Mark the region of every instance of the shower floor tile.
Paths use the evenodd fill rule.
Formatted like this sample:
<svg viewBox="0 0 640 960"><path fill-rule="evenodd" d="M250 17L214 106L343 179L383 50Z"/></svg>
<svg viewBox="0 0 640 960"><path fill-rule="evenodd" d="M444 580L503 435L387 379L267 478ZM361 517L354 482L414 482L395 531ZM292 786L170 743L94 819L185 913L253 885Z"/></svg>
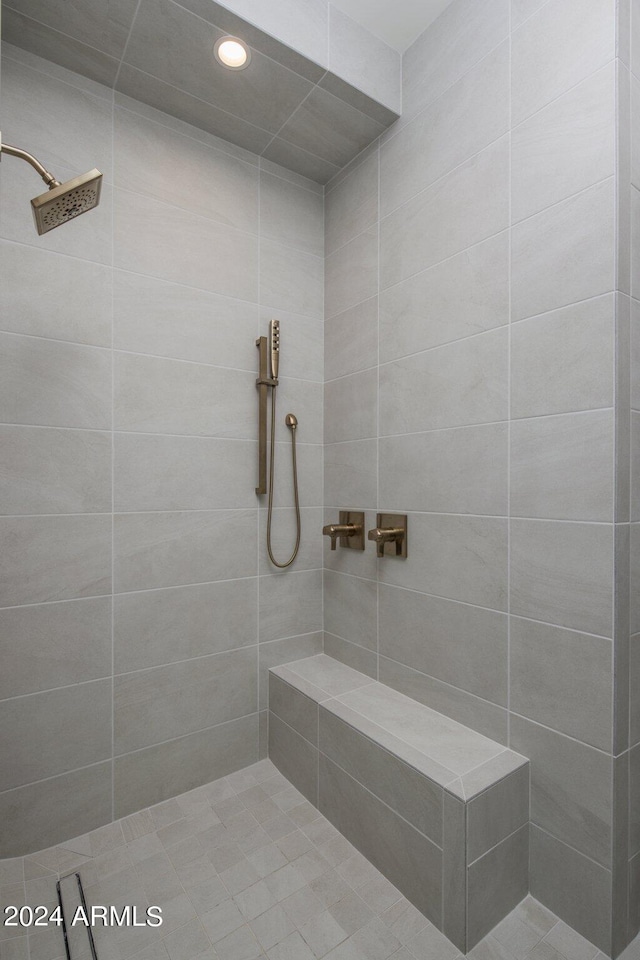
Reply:
<svg viewBox="0 0 640 960"><path fill-rule="evenodd" d="M268 759L255 765L64 844L10 863L26 904L55 904L57 876L76 870L81 874L88 905L138 905L139 917L151 904L162 907L164 923L158 928L93 928L99 960L378 960L458 960L462 955L280 774ZM602 954L530 896L469 953L470 960L603 960ZM61 931L55 927L0 942L0 957L14 960L67 960ZM628 950L638 956L638 943Z"/></svg>

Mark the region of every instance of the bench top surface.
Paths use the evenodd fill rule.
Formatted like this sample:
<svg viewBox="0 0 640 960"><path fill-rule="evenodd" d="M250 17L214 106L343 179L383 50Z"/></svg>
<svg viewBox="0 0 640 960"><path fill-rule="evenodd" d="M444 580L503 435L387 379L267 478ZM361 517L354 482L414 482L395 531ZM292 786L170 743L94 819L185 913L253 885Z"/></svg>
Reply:
<svg viewBox="0 0 640 960"><path fill-rule="evenodd" d="M467 800L528 762L525 758L483 735L326 655L321 654L272 668L270 672L286 682L392 753L460 798Z"/></svg>

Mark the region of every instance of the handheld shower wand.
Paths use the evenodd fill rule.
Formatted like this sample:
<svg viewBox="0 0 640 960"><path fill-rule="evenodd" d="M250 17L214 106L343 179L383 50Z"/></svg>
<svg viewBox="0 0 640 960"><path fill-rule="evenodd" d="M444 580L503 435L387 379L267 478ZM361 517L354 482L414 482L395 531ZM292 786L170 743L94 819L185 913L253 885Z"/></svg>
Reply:
<svg viewBox="0 0 640 960"><path fill-rule="evenodd" d="M270 372L267 369L267 337L261 337L256 342L260 352L260 375L257 382L260 393L260 482L255 491L259 494L266 492L266 431L267 403L266 390L271 387L271 413L267 524L267 550L270 561L277 567L282 568L290 566L298 554L301 536L301 522L297 470L296 433L298 422L295 414L287 413L285 423L291 432L294 499L296 518L296 542L292 553L288 560L281 562L275 558L272 550L271 535L273 508L275 457L276 393L278 382L280 351L280 323L275 319L270 321L269 336Z"/></svg>

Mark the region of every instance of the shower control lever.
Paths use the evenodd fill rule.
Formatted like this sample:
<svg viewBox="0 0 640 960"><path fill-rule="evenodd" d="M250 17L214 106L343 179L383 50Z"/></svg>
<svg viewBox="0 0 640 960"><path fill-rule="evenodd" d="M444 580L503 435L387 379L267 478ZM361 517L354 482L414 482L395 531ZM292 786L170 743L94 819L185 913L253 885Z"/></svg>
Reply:
<svg viewBox="0 0 640 960"><path fill-rule="evenodd" d="M393 556L407 558L407 515L377 514L377 527L369 530L367 535L368 539L375 542L377 547L377 557Z"/></svg>
<svg viewBox="0 0 640 960"><path fill-rule="evenodd" d="M322 534L331 538L331 551L336 550L337 542L340 538L340 547L364 550L364 512L340 511L338 523L333 523L323 526Z"/></svg>

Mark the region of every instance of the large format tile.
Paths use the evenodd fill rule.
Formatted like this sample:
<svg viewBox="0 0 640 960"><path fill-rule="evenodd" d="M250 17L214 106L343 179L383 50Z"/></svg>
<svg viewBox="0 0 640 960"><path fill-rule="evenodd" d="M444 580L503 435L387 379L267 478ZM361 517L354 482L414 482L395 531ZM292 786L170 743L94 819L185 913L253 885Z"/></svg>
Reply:
<svg viewBox="0 0 640 960"><path fill-rule="evenodd" d="M301 529L299 550L291 566L281 570L272 564L267 548L267 530L268 510L262 509L259 516L259 575L280 574L286 576L288 571L317 570L323 566L322 542L318 534L323 524L323 512L321 507L306 508L302 506L300 511ZM297 531L296 515L292 505L285 508L275 508L272 515L271 538L271 547L276 560L283 562L291 556L296 541Z"/></svg>
<svg viewBox="0 0 640 960"><path fill-rule="evenodd" d="M468 888L467 892L468 912L467 919L468 947L474 946L523 899L528 890L529 828L525 825L470 866L468 873Z"/></svg>
<svg viewBox="0 0 640 960"><path fill-rule="evenodd" d="M379 656L379 680L385 684L416 701L425 705L499 743L506 745L508 741L508 713L506 709L467 692L387 657Z"/></svg>
<svg viewBox="0 0 640 960"><path fill-rule="evenodd" d="M507 618L502 614L382 584L379 589L379 612L380 654L495 703L507 705Z"/></svg>
<svg viewBox="0 0 640 960"><path fill-rule="evenodd" d="M512 616L510 630L510 708L516 713L606 751L611 748L612 680L612 653L610 640Z"/></svg>
<svg viewBox="0 0 640 960"><path fill-rule="evenodd" d="M615 74L613 64L609 64L514 129L512 135L512 221L517 222L614 174L615 127L614 100Z"/></svg>
<svg viewBox="0 0 640 960"><path fill-rule="evenodd" d="M108 676L111 672L111 598L101 597L83 600L21 607L0 611L0 657L3 667L0 683L0 698L13 697ZM12 655L19 647L19 656Z"/></svg>
<svg viewBox="0 0 640 960"><path fill-rule="evenodd" d="M440 922L441 900L441 874L442 852L438 847L405 821L322 754L320 758L320 810L393 884L431 920Z"/></svg>
<svg viewBox="0 0 640 960"><path fill-rule="evenodd" d="M350 240L359 235L376 223L378 216L378 155L377 148L327 193L325 199L325 254L329 255Z"/></svg>
<svg viewBox="0 0 640 960"><path fill-rule="evenodd" d="M612 773L611 760L606 754L525 719L511 715L511 744L514 749L529 758L531 767L531 821L605 867L611 867L611 803ZM569 769L572 776L566 777Z"/></svg>
<svg viewBox="0 0 640 960"><path fill-rule="evenodd" d="M108 351L93 347L31 337L0 334L0 418L3 422L94 429L111 429L111 358Z"/></svg>
<svg viewBox="0 0 640 960"><path fill-rule="evenodd" d="M0 499L2 514L107 513L111 508L111 436L100 432L20 426L0 426L0 444L3 450L3 461L0 467Z"/></svg>
<svg viewBox="0 0 640 960"><path fill-rule="evenodd" d="M401 57L395 49L333 5L329 18L329 36L328 40L329 60L333 72L359 90L366 90L368 95L396 112L401 113Z"/></svg>
<svg viewBox="0 0 640 960"><path fill-rule="evenodd" d="M505 41L434 102L381 147L380 160L381 213L383 217L508 131L509 121L509 43Z"/></svg>
<svg viewBox="0 0 640 960"><path fill-rule="evenodd" d="M512 34L512 81L513 93L512 116L514 124L519 122L559 96L615 57L615 22L608 0L595 0L586 8L577 0L555 0L543 6Z"/></svg>
<svg viewBox="0 0 640 960"><path fill-rule="evenodd" d="M257 760L257 713L221 724L213 728L195 733L116 758L114 762L115 796L115 817L123 817L243 768Z"/></svg>
<svg viewBox="0 0 640 960"><path fill-rule="evenodd" d="M311 744L318 747L318 705L316 701L306 696L304 692L290 684L274 673L270 673L269 680L269 710Z"/></svg>
<svg viewBox="0 0 640 960"><path fill-rule="evenodd" d="M254 233L258 232L258 171L255 166L210 147L195 139L121 108L116 108L114 122L114 141L117 158L116 186L159 200L228 226ZM176 178L171 172L180 168L182 176Z"/></svg>
<svg viewBox="0 0 640 960"><path fill-rule="evenodd" d="M613 457L614 435L613 410L516 421L512 423L510 437L510 510L512 516L548 518L564 520L609 521L613 520Z"/></svg>
<svg viewBox="0 0 640 960"><path fill-rule="evenodd" d="M324 353L325 377L327 381L365 370L377 365L378 359L378 297L372 297L326 321L324 325Z"/></svg>
<svg viewBox="0 0 640 960"><path fill-rule="evenodd" d="M337 716L321 707L320 712L320 751L382 801L440 847L442 840L442 816L443 794L442 787L427 778L393 754L377 744Z"/></svg>
<svg viewBox="0 0 640 960"><path fill-rule="evenodd" d="M412 514L409 520L407 560L386 560L379 578L384 582L434 595L498 610L506 609L507 574L507 532L505 519L432 514L428 515Z"/></svg>
<svg viewBox="0 0 640 960"><path fill-rule="evenodd" d="M0 558L0 606L12 606L22 604L103 595L111 592L111 519L107 516L50 516L33 518L27 517L3 518L0 522L0 530L3 548Z"/></svg>
<svg viewBox="0 0 640 960"><path fill-rule="evenodd" d="M286 778L314 805L318 804L318 749L271 711L269 717L269 757Z"/></svg>
<svg viewBox="0 0 640 960"><path fill-rule="evenodd" d="M509 0L488 0L481 7L471 0L454 0L428 30L424 31L405 53L403 59L403 116L408 118L433 101L484 57L509 34Z"/></svg>
<svg viewBox="0 0 640 960"><path fill-rule="evenodd" d="M121 592L231 579L256 575L255 559L257 544L257 519L255 511L220 511L205 512L120 514L115 517L114 548L115 590ZM227 549L221 554L218 543L227 542Z"/></svg>
<svg viewBox="0 0 640 960"><path fill-rule="evenodd" d="M166 200L161 201L120 188L116 192L114 218L114 265L120 268L217 293L253 301L257 299L258 240L254 235L174 206ZM180 249L181 257L175 257L176 249Z"/></svg>
<svg viewBox="0 0 640 960"><path fill-rule="evenodd" d="M119 512L143 510L175 510L235 508L255 506L255 491L249 484L238 485L238 476L252 477L257 455L256 445L254 441L215 439L197 437L155 436L116 434L114 456L114 507Z"/></svg>
<svg viewBox="0 0 640 960"><path fill-rule="evenodd" d="M109 759L111 754L111 681L105 679L43 692L24 697L15 697L0 702L0 719L5 739L0 787L1 792Z"/></svg>
<svg viewBox="0 0 640 960"><path fill-rule="evenodd" d="M325 261L325 317L332 317L376 295L378 291L378 229L376 224L368 227L360 234L329 255Z"/></svg>
<svg viewBox="0 0 640 960"><path fill-rule="evenodd" d="M260 230L261 236L296 248L301 251L320 257L324 256L323 215L323 197L299 185L262 171L260 175Z"/></svg>
<svg viewBox="0 0 640 960"><path fill-rule="evenodd" d="M393 437L382 437L379 442L379 501L382 508L439 512L483 514L502 516L507 514L507 424L490 424Z"/></svg>
<svg viewBox="0 0 640 960"><path fill-rule="evenodd" d="M505 229L508 224L508 152L506 139L502 138L462 164L450 173L384 218L380 224L381 287L386 288L459 252Z"/></svg>
<svg viewBox="0 0 640 960"><path fill-rule="evenodd" d="M125 673L167 663L190 659L254 644L257 636L257 579L250 578L120 595L115 598L114 615L114 659L116 673Z"/></svg>
<svg viewBox="0 0 640 960"><path fill-rule="evenodd" d="M103 4L93 0L81 11L75 7L71 7L63 0L56 0L44 6L35 0L27 0L20 3L20 12L26 16L32 17L45 25L98 49L117 59L121 58L136 9L135 0L117 0L105 8Z"/></svg>
<svg viewBox="0 0 640 960"><path fill-rule="evenodd" d="M323 636L320 632L259 643L258 651L259 673L259 698L260 710L268 709L268 691L269 671L271 667L289 663L293 661L320 654L323 649Z"/></svg>
<svg viewBox="0 0 640 960"><path fill-rule="evenodd" d="M287 576L265 576L260 578L259 589L259 630L260 642L269 641L319 631L322 627L322 570L311 570L292 573Z"/></svg>
<svg viewBox="0 0 640 960"><path fill-rule="evenodd" d="M383 291L380 296L380 360L384 362L451 341L462 338L507 324L509 314L509 234L504 231Z"/></svg>
<svg viewBox="0 0 640 960"><path fill-rule="evenodd" d="M0 815L3 823L13 822L11 831L3 831L0 852L3 857L15 857L34 852L64 841L74 834L88 832L110 822L112 817L112 766L109 760L91 766L0 794ZM21 817L16 822L12 818L16 806L21 810Z"/></svg>
<svg viewBox="0 0 640 960"><path fill-rule="evenodd" d="M331 443L372 438L377 434L377 404L378 374L375 368L327 382L325 386L325 443Z"/></svg>
<svg viewBox="0 0 640 960"><path fill-rule="evenodd" d="M611 178L514 226L512 233L512 306L514 319L528 317L606 293L614 288L614 223L613 182Z"/></svg>
<svg viewBox="0 0 640 960"><path fill-rule="evenodd" d="M380 432L381 436L503 420L507 418L508 340L506 329L500 329L384 364L380 368Z"/></svg>
<svg viewBox="0 0 640 960"><path fill-rule="evenodd" d="M517 770L502 779L470 800L467 807L467 862L471 864L521 828L524 827L528 838L529 808L529 767L526 763ZM528 861L523 872L526 883ZM523 880L521 863L519 878Z"/></svg>
<svg viewBox="0 0 640 960"><path fill-rule="evenodd" d="M604 636L612 636L613 540L611 525L602 524L583 524L552 521L512 520L511 528L511 612L518 615Z"/></svg>
<svg viewBox="0 0 640 960"><path fill-rule="evenodd" d="M117 353L115 359L115 383L114 414L116 430L155 433L227 437L235 439L254 439L256 432L256 399L253 384L256 377L248 372L161 358Z"/></svg>
<svg viewBox="0 0 640 960"><path fill-rule="evenodd" d="M511 412L513 417L529 417L613 406L613 386L614 304L612 295L608 295L573 305L511 325Z"/></svg>
<svg viewBox="0 0 640 960"><path fill-rule="evenodd" d="M241 650L236 650L116 676L114 682L114 752L118 755L171 739L255 712L257 708L257 663L256 650L254 646Z"/></svg>
<svg viewBox="0 0 640 960"><path fill-rule="evenodd" d="M345 441L338 443L327 443L324 448L324 484L325 502L329 507L343 509L350 507L354 509L366 507L375 508L377 501L377 458L378 442L375 438L370 440Z"/></svg>
<svg viewBox="0 0 640 960"><path fill-rule="evenodd" d="M0 246L0 281L2 285L4 303L2 329L10 332L109 347L111 340L111 320L110 299L111 271L107 266L53 253L47 250L1 241Z"/></svg>
<svg viewBox="0 0 640 960"><path fill-rule="evenodd" d="M341 574L334 571L325 571L324 576L324 626L328 632L342 638L374 651L377 649L377 584L373 581Z"/></svg>
<svg viewBox="0 0 640 960"><path fill-rule="evenodd" d="M263 238L260 242L260 298L262 304L272 309L288 311L320 320L323 316L323 298L324 264L321 257L270 239Z"/></svg>
<svg viewBox="0 0 640 960"><path fill-rule="evenodd" d="M530 888L533 896L551 909L562 915L564 920L608 955L610 942L610 917L608 907L611 885L611 874L607 870L532 824L530 843Z"/></svg>
<svg viewBox="0 0 640 960"><path fill-rule="evenodd" d="M257 369L257 355L255 340L258 330L259 309L257 305L186 286L115 269L113 273L114 293L114 346L118 349L140 354L149 353L161 356L253 371ZM177 314L181 322L176 323Z"/></svg>

